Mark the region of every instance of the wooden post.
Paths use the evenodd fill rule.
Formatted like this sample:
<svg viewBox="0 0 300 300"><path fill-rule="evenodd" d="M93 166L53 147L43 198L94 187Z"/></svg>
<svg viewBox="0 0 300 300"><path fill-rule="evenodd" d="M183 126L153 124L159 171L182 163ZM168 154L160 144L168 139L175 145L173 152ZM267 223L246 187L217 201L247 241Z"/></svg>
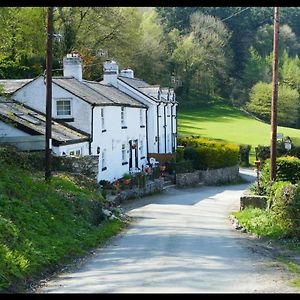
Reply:
<svg viewBox="0 0 300 300"><path fill-rule="evenodd" d="M278 48L279 26L279 8L275 6L274 13L274 29L273 52L273 80L272 97L271 120L271 130L272 130L271 134L270 169L270 185L274 182L276 178L276 160L277 126L277 109L278 87Z"/></svg>
<svg viewBox="0 0 300 300"><path fill-rule="evenodd" d="M52 140L51 136L52 124L52 50L53 28L53 7L48 7L47 33L47 44L46 67L46 121L45 144L45 180L48 181L51 179L51 158Z"/></svg>

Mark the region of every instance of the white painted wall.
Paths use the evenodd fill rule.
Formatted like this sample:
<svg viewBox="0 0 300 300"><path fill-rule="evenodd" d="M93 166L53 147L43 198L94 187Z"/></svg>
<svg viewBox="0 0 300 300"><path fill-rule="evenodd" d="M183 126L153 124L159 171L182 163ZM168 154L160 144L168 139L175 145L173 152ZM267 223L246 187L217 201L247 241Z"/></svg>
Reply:
<svg viewBox="0 0 300 300"><path fill-rule="evenodd" d="M29 136L31 135L18 129L11 125L9 125L6 123L2 121L0 121L0 137L14 137L25 136Z"/></svg>
<svg viewBox="0 0 300 300"><path fill-rule="evenodd" d="M72 117L74 118L74 122L68 122L70 125L83 131L89 133L91 132L91 105L82 100L71 93L53 83L52 88L52 118L58 118L56 112L56 99L66 98L67 99L71 99L71 105ZM46 87L43 76L38 77L38 78L22 88L13 95L14 99L27 105L41 112L46 113Z"/></svg>
<svg viewBox="0 0 300 300"><path fill-rule="evenodd" d="M81 154L81 156L84 156L89 155L89 143L87 142L83 142L79 143L66 145L60 145L59 147L53 146L52 149L54 155L58 156L67 155L67 156L71 155L70 152L73 151L80 150Z"/></svg>
<svg viewBox="0 0 300 300"><path fill-rule="evenodd" d="M97 156L97 148L99 147L100 151L99 156L99 166L98 181L103 180L101 179L112 181L116 179L121 178L124 174L129 172L129 158L130 153L129 144L129 140L138 140L138 148L140 147L140 141L143 140L143 153L138 149L138 167L146 166L147 162L146 141L146 128L140 128L139 112L140 108L125 107L126 121L127 129L121 129L121 107L117 106L106 106L100 107L96 106L94 110L93 125L94 129L92 147L92 154ZM122 144L125 144L126 148L126 160L128 164L122 164ZM104 107L104 112L105 128L102 128L101 123L101 116L100 109ZM103 150L106 154L106 165L102 165L102 154ZM102 171L102 167L107 167L107 169ZM145 115L146 109L143 109ZM103 132L102 130L107 130Z"/></svg>
<svg viewBox="0 0 300 300"><path fill-rule="evenodd" d="M67 145L53 146L52 145L52 150L54 155L59 156L63 155L64 151L66 155L70 155L70 151L73 151L80 150L81 154L81 156L89 155L89 143L87 142L83 142L79 143ZM23 131L19 129L18 129L13 126L0 121L0 138L3 137L16 137L33 136Z"/></svg>
<svg viewBox="0 0 300 300"><path fill-rule="evenodd" d="M149 147L148 152L151 153L157 153L158 151L158 142L155 141L155 137L157 136L157 113L156 108L158 103L149 99L150 98L145 95L144 95L120 80L118 80L116 86L119 90L123 92L146 105L148 108L147 126L148 128L148 145Z"/></svg>

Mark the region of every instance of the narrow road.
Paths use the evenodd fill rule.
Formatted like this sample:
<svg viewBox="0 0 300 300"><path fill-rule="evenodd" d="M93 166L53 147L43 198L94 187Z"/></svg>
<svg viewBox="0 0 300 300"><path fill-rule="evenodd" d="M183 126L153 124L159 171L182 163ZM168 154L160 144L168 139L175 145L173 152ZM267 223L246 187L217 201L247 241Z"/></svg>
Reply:
<svg viewBox="0 0 300 300"><path fill-rule="evenodd" d="M263 292L276 293L300 292L288 286L289 275L269 258L254 250L252 246L254 242L245 234L235 231L228 218L229 212L239 209L239 197L249 184L215 186L184 189L170 189L159 195L148 197L138 200L130 201L124 208L135 220L122 234L115 237L104 247L99 249L76 270L69 273L61 274L36 291L38 293L259 293ZM253 178L253 173L245 171L243 176Z"/></svg>

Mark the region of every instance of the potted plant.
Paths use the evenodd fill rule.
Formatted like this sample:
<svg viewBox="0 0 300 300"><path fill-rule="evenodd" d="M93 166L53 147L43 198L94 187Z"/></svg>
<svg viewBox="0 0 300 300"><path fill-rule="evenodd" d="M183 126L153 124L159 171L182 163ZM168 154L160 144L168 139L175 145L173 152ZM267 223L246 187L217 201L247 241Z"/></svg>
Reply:
<svg viewBox="0 0 300 300"><path fill-rule="evenodd" d="M126 184L130 184L131 180L131 175L129 173L125 173L123 176L123 183Z"/></svg>

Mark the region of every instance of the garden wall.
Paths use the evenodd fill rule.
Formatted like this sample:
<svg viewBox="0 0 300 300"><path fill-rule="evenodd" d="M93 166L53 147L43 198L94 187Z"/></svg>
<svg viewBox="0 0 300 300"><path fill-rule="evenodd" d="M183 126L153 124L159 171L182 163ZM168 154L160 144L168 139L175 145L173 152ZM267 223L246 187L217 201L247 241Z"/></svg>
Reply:
<svg viewBox="0 0 300 300"><path fill-rule="evenodd" d="M140 188L136 187L128 190L124 190L119 193L119 194L112 196L108 196L108 200L112 202L116 205L117 205L129 199L139 198L144 196L153 194L158 193L162 191L164 186L164 179L162 178L158 178L151 181L147 181L144 188Z"/></svg>
<svg viewBox="0 0 300 300"><path fill-rule="evenodd" d="M217 169L207 170L198 170L192 173L188 173L176 174L176 184L178 187L193 186L198 185L196 184L202 183L206 185L211 185L223 183L234 182L238 181L239 177L239 166L237 165L235 166Z"/></svg>

